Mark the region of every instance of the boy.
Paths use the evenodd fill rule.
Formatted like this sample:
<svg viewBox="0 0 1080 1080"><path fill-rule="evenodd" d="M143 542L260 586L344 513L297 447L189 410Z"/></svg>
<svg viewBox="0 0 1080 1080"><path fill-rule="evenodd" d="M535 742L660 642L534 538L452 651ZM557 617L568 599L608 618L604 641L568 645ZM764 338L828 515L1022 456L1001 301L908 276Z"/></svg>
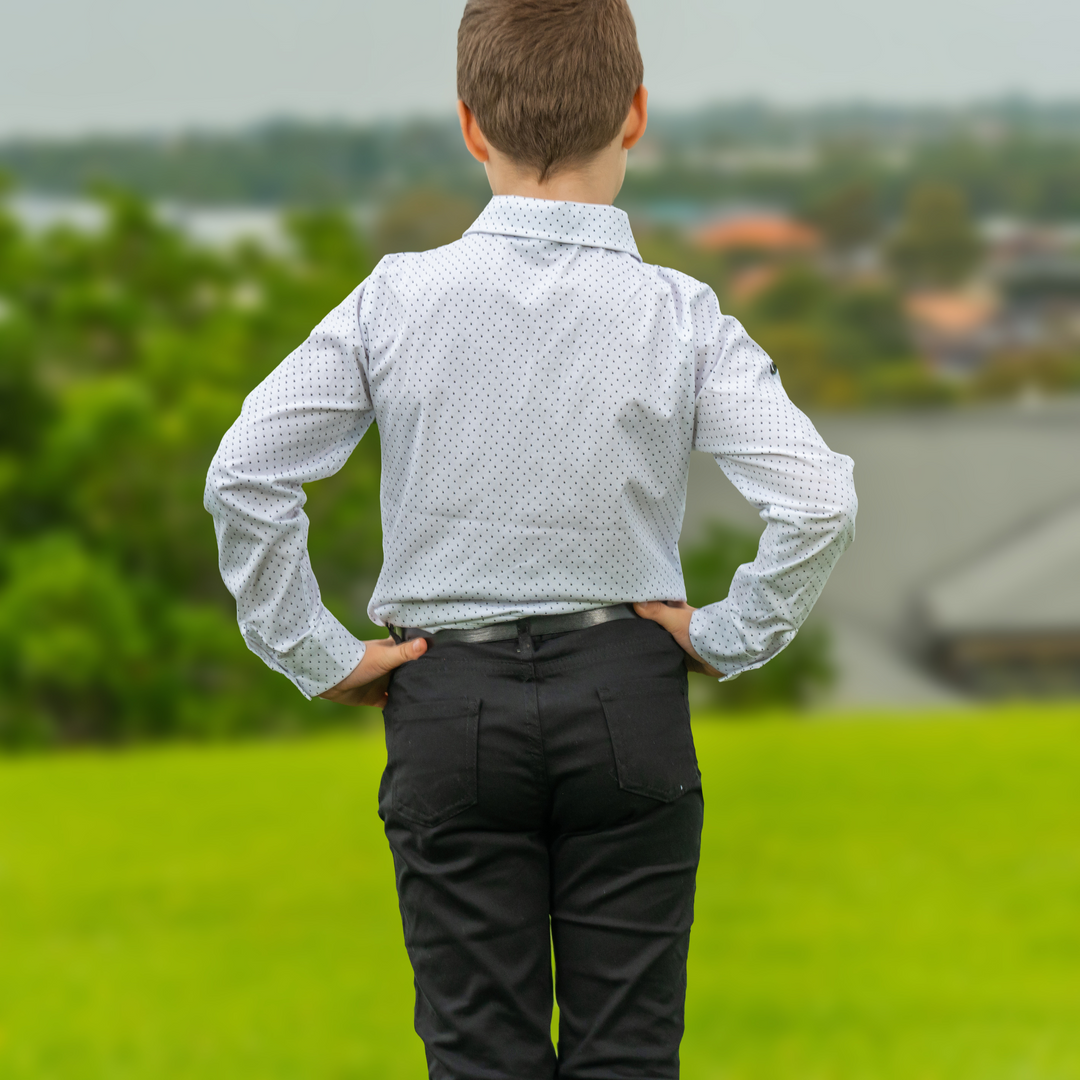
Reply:
<svg viewBox="0 0 1080 1080"><path fill-rule="evenodd" d="M435 251L389 256L249 398L211 466L205 503L215 516L224 579L237 599L240 626L250 647L308 695L384 707L388 757L379 803L394 859L406 944L416 977L416 1028L424 1041L432 1079L676 1078L703 802L686 701L686 668L726 678L765 663L792 639L853 532L856 505L850 459L832 453L783 392L775 367L703 285L681 274L641 263L625 214L611 205L622 183L627 152L645 131L647 100L635 28L626 0L468 0L458 35L460 125L469 150L485 167L495 197L460 241ZM340 469L373 419L382 439L384 563L368 612L392 634L382 641L357 642L322 605L306 552L303 484ZM677 550L691 448L708 451L767 522L756 561L738 570L727 598L696 611L687 606ZM560 1018L557 1054L550 1041L552 947Z"/></svg>

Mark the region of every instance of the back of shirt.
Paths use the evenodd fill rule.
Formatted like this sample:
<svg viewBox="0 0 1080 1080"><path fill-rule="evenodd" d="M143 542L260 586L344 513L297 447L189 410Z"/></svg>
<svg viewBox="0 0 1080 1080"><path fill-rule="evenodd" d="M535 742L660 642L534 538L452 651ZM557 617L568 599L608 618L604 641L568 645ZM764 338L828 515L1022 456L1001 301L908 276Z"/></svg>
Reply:
<svg viewBox="0 0 1080 1080"><path fill-rule="evenodd" d="M385 258L363 289L358 308L368 387L383 446L384 569L371 606L375 618L402 626L446 626L575 610L642 597L682 598L683 587L677 550L693 434L697 368L706 364L695 348L694 308L699 323L708 318L708 292L684 277L645 266L627 251L470 231L460 242L432 252Z"/></svg>
<svg viewBox="0 0 1080 1080"><path fill-rule="evenodd" d="M678 550L691 448L709 450L768 522L758 561L739 573L729 598L696 613L690 630L698 652L725 673L758 665L790 641L850 536L855 505L850 460L832 453L784 393L774 366L734 320L723 318L711 289L681 274L641 263L625 214L613 207L496 197L461 241L431 252L390 256L249 399L211 467L206 500L218 523L223 575L238 599L241 625L251 646L310 694L340 681L358 646L322 607L306 556L301 483L337 470L371 421L376 419L382 444L384 564L368 613L378 622L435 629L580 610L612 603L684 597ZM237 532L229 522L238 513L260 517L263 537L252 544L250 522Z"/></svg>

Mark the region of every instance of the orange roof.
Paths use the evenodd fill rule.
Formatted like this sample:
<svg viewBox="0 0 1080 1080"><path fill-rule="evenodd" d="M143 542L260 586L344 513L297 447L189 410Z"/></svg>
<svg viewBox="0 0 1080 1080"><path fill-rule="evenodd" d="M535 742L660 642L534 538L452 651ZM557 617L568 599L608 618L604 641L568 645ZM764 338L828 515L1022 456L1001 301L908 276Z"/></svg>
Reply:
<svg viewBox="0 0 1080 1080"><path fill-rule="evenodd" d="M752 249L766 251L808 251L818 248L823 240L817 230L785 216L773 214L759 214L727 218L698 230L693 237L697 245L708 250Z"/></svg>
<svg viewBox="0 0 1080 1080"><path fill-rule="evenodd" d="M963 334L979 328L987 323L994 314L995 306L993 298L983 294L959 292L940 291L915 293L907 297L904 304L905 312L911 320L926 329L949 335Z"/></svg>

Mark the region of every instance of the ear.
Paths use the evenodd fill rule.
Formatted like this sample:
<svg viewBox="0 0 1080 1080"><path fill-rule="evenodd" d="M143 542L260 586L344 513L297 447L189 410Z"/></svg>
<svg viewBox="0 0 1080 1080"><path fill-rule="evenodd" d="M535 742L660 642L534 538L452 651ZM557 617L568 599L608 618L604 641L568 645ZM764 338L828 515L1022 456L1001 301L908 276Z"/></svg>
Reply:
<svg viewBox="0 0 1080 1080"><path fill-rule="evenodd" d="M473 113L463 101L458 100L457 109L462 133L465 144L471 155L478 161L482 163L487 163L490 155L487 143Z"/></svg>
<svg viewBox="0 0 1080 1080"><path fill-rule="evenodd" d="M644 134L647 126L647 110L648 92L645 86L641 84L635 93L623 129L622 148L627 150L633 147L641 138Z"/></svg>

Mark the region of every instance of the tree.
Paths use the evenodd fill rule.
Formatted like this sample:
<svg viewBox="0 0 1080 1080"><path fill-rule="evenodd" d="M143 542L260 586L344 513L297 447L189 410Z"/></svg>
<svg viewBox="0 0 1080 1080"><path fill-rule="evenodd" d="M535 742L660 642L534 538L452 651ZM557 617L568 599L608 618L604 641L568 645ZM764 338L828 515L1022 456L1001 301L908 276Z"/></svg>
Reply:
<svg viewBox="0 0 1080 1080"><path fill-rule="evenodd" d="M247 650L236 628L233 602L220 581L212 524L201 506L208 461L247 393L371 270L371 259L345 215L326 211L292 216L293 255L281 259L251 247L225 254L197 248L159 221L145 204L120 191L101 190L107 226L97 235L57 229L40 236L25 236L0 208L0 619L0 745L175 736L211 736L317 725L348 714L324 701L309 705ZM326 578L325 600L354 632L371 632L351 590L356 577L373 577L381 561L377 433L363 440L343 471L311 492L312 552Z"/></svg>
<svg viewBox="0 0 1080 1080"><path fill-rule="evenodd" d="M887 247L888 256L898 276L907 284L919 286L948 286L957 284L968 276L978 262L982 250L981 243L970 219L965 196L960 189L947 184L925 183L914 188L909 197L904 218Z"/></svg>
<svg viewBox="0 0 1080 1080"><path fill-rule="evenodd" d="M887 404L887 388L911 383L895 373L899 367L911 372L921 388L934 377L925 375L916 361L896 290L886 285L838 282L808 267L795 264L779 272L773 282L753 299L745 313L748 328L778 366L785 388L796 404L806 408L846 409L866 403ZM881 377L884 368L890 369L888 376ZM909 400L902 393L897 400Z"/></svg>
<svg viewBox="0 0 1080 1080"><path fill-rule="evenodd" d="M811 208L810 217L823 231L831 248L840 253L847 253L870 242L878 232L878 219L875 190L871 184L859 180L839 187L817 201Z"/></svg>
<svg viewBox="0 0 1080 1080"><path fill-rule="evenodd" d="M390 202L380 217L375 232L376 245L379 251L385 253L426 250L447 244L459 239L476 218L479 208L472 200L452 195L435 188L422 187L411 190Z"/></svg>

